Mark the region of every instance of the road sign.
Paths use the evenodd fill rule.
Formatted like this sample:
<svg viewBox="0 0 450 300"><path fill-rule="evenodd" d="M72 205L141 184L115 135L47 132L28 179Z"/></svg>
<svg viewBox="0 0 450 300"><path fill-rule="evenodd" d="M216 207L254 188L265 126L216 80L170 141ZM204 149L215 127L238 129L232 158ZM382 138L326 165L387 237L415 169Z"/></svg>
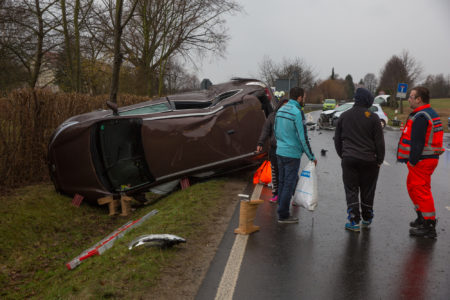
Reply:
<svg viewBox="0 0 450 300"><path fill-rule="evenodd" d="M406 98L407 88L408 90L408 84L404 83L399 83L398 86L397 93L397 97L400 98Z"/></svg>

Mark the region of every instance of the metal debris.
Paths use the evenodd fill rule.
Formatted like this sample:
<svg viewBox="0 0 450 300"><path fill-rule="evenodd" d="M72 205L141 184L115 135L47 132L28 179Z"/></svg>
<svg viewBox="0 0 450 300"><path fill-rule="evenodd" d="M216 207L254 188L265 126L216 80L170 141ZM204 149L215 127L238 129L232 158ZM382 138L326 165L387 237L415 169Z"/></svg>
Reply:
<svg viewBox="0 0 450 300"><path fill-rule="evenodd" d="M129 249L130 250L134 248L139 246L144 245L148 247L155 246L163 248L168 248L180 243L186 243L185 239L175 235L169 234L147 234L149 235L144 235L137 238L130 243L128 247Z"/></svg>

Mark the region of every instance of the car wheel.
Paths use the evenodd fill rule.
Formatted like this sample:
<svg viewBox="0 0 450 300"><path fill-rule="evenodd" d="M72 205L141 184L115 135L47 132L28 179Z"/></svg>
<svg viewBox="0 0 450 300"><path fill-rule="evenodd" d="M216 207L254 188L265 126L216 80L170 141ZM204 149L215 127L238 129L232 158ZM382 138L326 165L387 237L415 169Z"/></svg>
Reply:
<svg viewBox="0 0 450 300"><path fill-rule="evenodd" d="M385 128L386 124L387 123L383 120L381 120L381 127L384 128Z"/></svg>

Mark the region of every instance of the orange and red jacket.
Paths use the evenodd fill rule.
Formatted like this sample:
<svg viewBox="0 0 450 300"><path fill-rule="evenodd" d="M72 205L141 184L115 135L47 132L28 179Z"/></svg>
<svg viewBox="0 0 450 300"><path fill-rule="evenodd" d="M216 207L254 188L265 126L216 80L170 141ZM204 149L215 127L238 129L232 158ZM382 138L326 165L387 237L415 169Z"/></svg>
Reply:
<svg viewBox="0 0 450 300"><path fill-rule="evenodd" d="M415 109L409 116L405 127L400 138L398 146L397 157L398 161L405 162L409 161L411 164L415 165L419 160L429 158L438 158L445 150L443 147L443 127L439 116L431 107L429 103ZM413 123L418 121L419 117L425 120L424 124L426 124L426 130L425 137L418 137L413 132ZM415 127L418 132L420 128ZM414 153L414 151L419 151L418 153ZM423 128L423 132L425 132L425 128ZM421 143L423 143L423 148L421 144Z"/></svg>

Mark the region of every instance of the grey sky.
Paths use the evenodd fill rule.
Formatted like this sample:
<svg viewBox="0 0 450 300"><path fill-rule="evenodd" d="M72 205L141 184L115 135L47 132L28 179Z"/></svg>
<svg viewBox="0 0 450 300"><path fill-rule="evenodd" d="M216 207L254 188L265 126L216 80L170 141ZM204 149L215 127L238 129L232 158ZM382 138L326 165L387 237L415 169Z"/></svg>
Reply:
<svg viewBox="0 0 450 300"><path fill-rule="evenodd" d="M262 59L266 55L278 63L284 58L299 57L314 70L319 79L323 79L329 76L333 66L336 73L343 77L350 73L356 82L370 72L378 77L381 69L389 58L395 54L400 55L404 49L424 67L424 75L442 73L446 75L450 74L450 0L278 0L274 1L258 0L238 0L246 11L226 18L230 36L225 59L209 58L204 60L198 75L200 79L209 78L214 83L224 82L233 76L257 76Z"/></svg>

